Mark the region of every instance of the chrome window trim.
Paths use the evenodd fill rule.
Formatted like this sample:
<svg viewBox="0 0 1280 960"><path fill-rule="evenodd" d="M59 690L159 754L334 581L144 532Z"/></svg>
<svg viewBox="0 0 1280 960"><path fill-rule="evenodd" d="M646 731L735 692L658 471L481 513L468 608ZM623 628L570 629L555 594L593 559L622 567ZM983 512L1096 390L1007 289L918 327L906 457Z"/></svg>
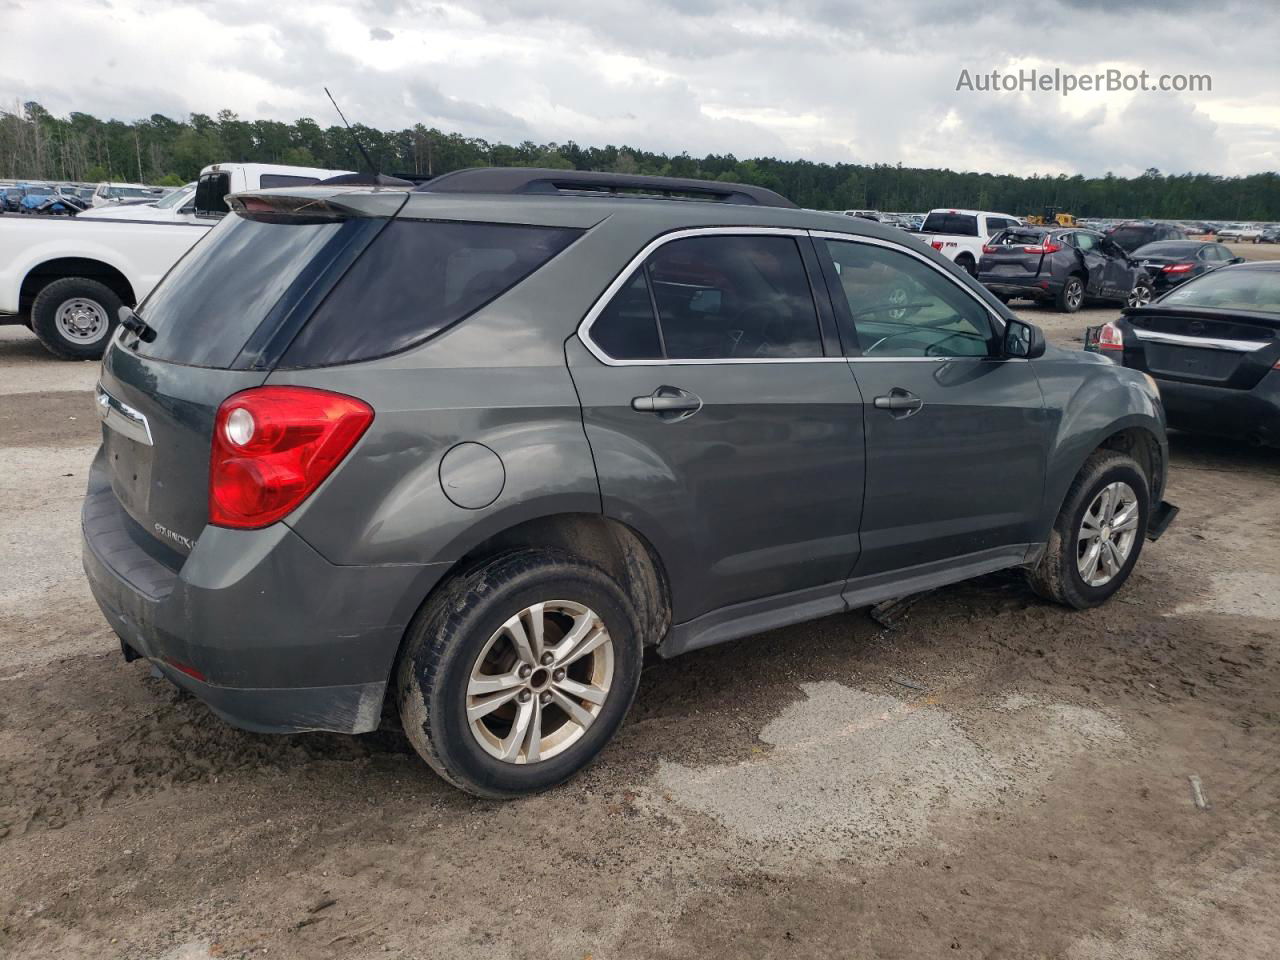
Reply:
<svg viewBox="0 0 1280 960"><path fill-rule="evenodd" d="M984 361L994 359L988 356L890 357L839 356L835 357L686 359L615 359L606 354L590 337L591 326L642 263L654 252L666 244L681 239L702 236L788 236L865 243L904 253L926 264L947 279L986 311L998 335L1002 336L1006 328L1005 320L948 271L922 253L902 244L867 236L829 231L783 227L702 227L677 230L655 238L633 257L595 302L577 328L577 336L595 358L608 366L738 365L763 364L886 362L918 362L933 363L960 360Z"/></svg>
<svg viewBox="0 0 1280 960"><path fill-rule="evenodd" d="M1215 349L1243 353L1247 353L1268 347L1271 343L1264 341L1250 341L1218 338L1198 337L1147 330L1134 326L1133 330L1137 338L1141 340L1176 345Z"/></svg>
<svg viewBox="0 0 1280 960"><path fill-rule="evenodd" d="M592 306L577 328L577 336L597 360L609 366L741 365L760 364L839 363L847 362L844 356L828 357L744 358L704 359L697 358L619 359L610 357L590 337L591 326L642 263L654 252L668 243L692 237L709 236L788 236L796 238L808 237L809 231L799 228L755 226L736 227L704 227L683 229L664 234L651 241L632 258ZM819 321L815 303L815 324Z"/></svg>

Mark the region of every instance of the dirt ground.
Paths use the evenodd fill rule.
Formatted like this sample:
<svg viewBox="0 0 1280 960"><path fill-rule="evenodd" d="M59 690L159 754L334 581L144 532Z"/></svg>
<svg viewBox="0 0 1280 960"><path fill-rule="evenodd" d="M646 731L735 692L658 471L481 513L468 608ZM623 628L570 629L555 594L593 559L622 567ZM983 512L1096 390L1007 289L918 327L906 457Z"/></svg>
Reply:
<svg viewBox="0 0 1280 960"><path fill-rule="evenodd" d="M266 737L235 731L136 663L128 666L86 591L79 565L78 508L98 428L90 393L96 366L56 362L21 328L0 329L0 790L0 956L18 958L557 958L992 957L1088 960L1276 956L1280 918L1280 454L1175 435L1169 496L1183 511L1167 535L1145 551L1131 584L1105 608L1079 614L1036 601L1014 576L992 576L924 598L900 627L886 631L857 611L648 666L630 720L593 768L563 787L528 800L499 805L470 799L436 780L399 735ZM1115 309L1064 316L1031 306L1024 313L1068 346ZM1195 804L1191 777L1208 806Z"/></svg>

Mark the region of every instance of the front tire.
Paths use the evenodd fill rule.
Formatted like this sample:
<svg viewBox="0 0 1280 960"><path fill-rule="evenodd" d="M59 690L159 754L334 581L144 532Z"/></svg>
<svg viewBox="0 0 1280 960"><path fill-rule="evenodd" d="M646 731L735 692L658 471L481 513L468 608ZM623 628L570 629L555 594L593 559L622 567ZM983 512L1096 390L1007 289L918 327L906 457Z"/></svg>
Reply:
<svg viewBox="0 0 1280 960"><path fill-rule="evenodd" d="M498 557L455 579L422 608L409 629L396 678L402 726L415 749L442 778L470 794L493 799L512 798L558 785L591 762L619 728L636 695L642 660L642 640L638 618L626 594L608 574L570 554L555 550L523 550Z"/></svg>
<svg viewBox="0 0 1280 960"><path fill-rule="evenodd" d="M1099 450L1088 459L1070 487L1049 538L1043 557L1027 575L1032 589L1042 597L1080 610L1101 605L1125 584L1142 551L1150 515L1150 490L1148 477L1133 458L1119 451Z"/></svg>
<svg viewBox="0 0 1280 960"><path fill-rule="evenodd" d="M1131 307L1145 306L1150 303L1154 295L1153 289L1148 281L1139 281L1131 291L1126 299L1126 306Z"/></svg>
<svg viewBox="0 0 1280 960"><path fill-rule="evenodd" d="M101 358L116 324L122 301L110 288L97 281L81 277L66 277L49 283L36 295L31 308L31 328L46 348L61 359L92 360Z"/></svg>

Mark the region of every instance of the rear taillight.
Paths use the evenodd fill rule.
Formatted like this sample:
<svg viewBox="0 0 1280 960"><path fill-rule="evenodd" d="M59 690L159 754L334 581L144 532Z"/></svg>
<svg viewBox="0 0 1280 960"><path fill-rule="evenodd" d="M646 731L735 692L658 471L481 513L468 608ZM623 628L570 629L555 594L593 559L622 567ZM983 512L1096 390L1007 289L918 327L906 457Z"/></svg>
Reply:
<svg viewBox="0 0 1280 960"><path fill-rule="evenodd" d="M940 252L943 248L943 241L932 241L930 244L933 249Z"/></svg>
<svg viewBox="0 0 1280 960"><path fill-rule="evenodd" d="M1029 245L1023 247L1023 252L1031 254L1051 254L1057 252L1062 248L1059 245L1050 243L1039 245Z"/></svg>
<svg viewBox="0 0 1280 960"><path fill-rule="evenodd" d="M998 251L998 247L991 245L987 244L982 246L982 252L985 254L993 254Z"/></svg>
<svg viewBox="0 0 1280 960"><path fill-rule="evenodd" d="M309 496L349 452L375 418L369 405L350 396L302 387L268 386L237 393L222 403L215 418L210 471L209 523L234 528L260 528L281 519Z"/></svg>
<svg viewBox="0 0 1280 960"><path fill-rule="evenodd" d="M1189 264L1173 264L1171 265L1167 265L1162 268L1162 272L1170 274L1179 274L1189 272L1193 267Z"/></svg>
<svg viewBox="0 0 1280 960"><path fill-rule="evenodd" d="M1123 350L1124 344L1123 334L1119 327L1113 322L1107 322L1100 327L1097 342L1098 349L1107 350Z"/></svg>

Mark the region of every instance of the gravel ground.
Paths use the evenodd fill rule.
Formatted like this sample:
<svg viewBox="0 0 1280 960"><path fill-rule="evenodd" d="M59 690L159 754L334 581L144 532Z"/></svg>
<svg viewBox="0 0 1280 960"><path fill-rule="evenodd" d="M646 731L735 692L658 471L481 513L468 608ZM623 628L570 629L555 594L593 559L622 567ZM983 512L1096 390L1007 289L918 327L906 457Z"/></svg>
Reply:
<svg viewBox="0 0 1280 960"><path fill-rule="evenodd" d="M484 958L1061 957L1070 958L1273 957L1280 934L1280 782L1280 624L1280 454L1175 435L1170 495L1184 511L1167 536L1146 550L1129 586L1107 607L1079 614L1038 602L1014 576L993 576L938 592L917 603L904 625L886 632L858 611L650 665L630 720L596 765L562 789L501 805L466 798L434 778L399 735L263 737L233 730L137 664L127 665L89 597L79 568L77 511L97 431L90 393L96 366L53 361L23 329L0 330L0 608L0 955L25 958L398 957ZM1030 306L1024 313L1066 346L1115 309L1065 316ZM1208 809L1195 805L1190 776L1201 783Z"/></svg>

